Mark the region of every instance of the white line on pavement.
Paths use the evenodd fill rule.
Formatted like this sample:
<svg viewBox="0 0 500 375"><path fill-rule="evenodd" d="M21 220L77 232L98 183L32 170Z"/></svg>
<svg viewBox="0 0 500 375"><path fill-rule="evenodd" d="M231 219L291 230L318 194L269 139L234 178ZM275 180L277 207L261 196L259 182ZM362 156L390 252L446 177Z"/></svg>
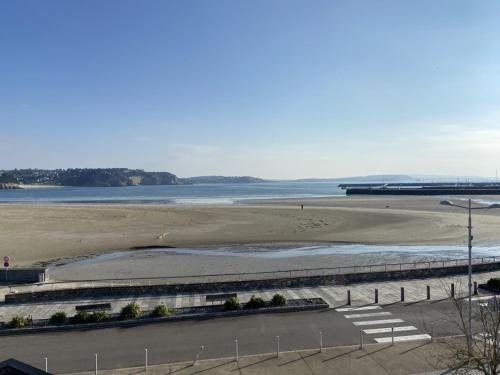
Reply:
<svg viewBox="0 0 500 375"><path fill-rule="evenodd" d="M344 317L348 319L357 318L367 318L371 317L388 316L393 314L390 312L378 312L376 313L372 313L356 314L344 315Z"/></svg>
<svg viewBox="0 0 500 375"><path fill-rule="evenodd" d="M372 310L378 310L383 308L380 306L359 306L361 307L357 307L339 308L334 311L341 312L357 311Z"/></svg>
<svg viewBox="0 0 500 375"><path fill-rule="evenodd" d="M353 322L354 325L357 326L373 325L380 324L384 324L401 323L405 321L401 319L385 319L383 320L375 320L365 321Z"/></svg>
<svg viewBox="0 0 500 375"><path fill-rule="evenodd" d="M421 340L430 340L431 336L427 334L420 334L416 335L400 336L395 336L394 338L394 342L410 341ZM392 342L392 337L383 337L381 338L375 338L374 340L378 343L385 343Z"/></svg>
<svg viewBox="0 0 500 375"><path fill-rule="evenodd" d="M480 297L475 297L471 298L471 301L476 301L489 300L493 298L495 298L495 296L482 296Z"/></svg>
<svg viewBox="0 0 500 375"><path fill-rule="evenodd" d="M389 333L393 331L391 327L386 327L388 328L381 328L369 329L363 330L364 334L368 334ZM394 332L399 332L406 331L417 330L417 328L413 326L401 326L399 327L392 327L394 328Z"/></svg>

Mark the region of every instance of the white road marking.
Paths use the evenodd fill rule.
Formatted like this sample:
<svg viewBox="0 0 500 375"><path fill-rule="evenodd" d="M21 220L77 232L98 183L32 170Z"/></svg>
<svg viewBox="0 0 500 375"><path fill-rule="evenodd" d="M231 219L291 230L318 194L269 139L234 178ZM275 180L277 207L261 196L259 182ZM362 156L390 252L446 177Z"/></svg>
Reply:
<svg viewBox="0 0 500 375"><path fill-rule="evenodd" d="M348 319L357 318L367 318L371 317L388 316L393 314L390 312L378 312L376 313L372 313L356 314L344 315L344 317Z"/></svg>
<svg viewBox="0 0 500 375"><path fill-rule="evenodd" d="M360 311L369 310L378 310L383 308L380 306L361 306L359 307L354 307L342 308L338 308L334 311L341 312Z"/></svg>
<svg viewBox="0 0 500 375"><path fill-rule="evenodd" d="M392 332L392 328L388 327L384 328L368 329L362 331L366 334L391 333ZM392 327L394 328L394 332L399 332L406 331L417 330L417 328L413 326L401 326L399 327Z"/></svg>
<svg viewBox="0 0 500 375"><path fill-rule="evenodd" d="M475 297L470 300L475 301L489 300L493 298L495 298L495 296L482 296L480 297Z"/></svg>
<svg viewBox="0 0 500 375"><path fill-rule="evenodd" d="M373 325L382 324L403 323L405 321L401 319L384 319L382 320L375 320L365 321L353 322L354 325L357 326Z"/></svg>
<svg viewBox="0 0 500 375"><path fill-rule="evenodd" d="M412 341L419 340L430 340L431 336L427 334L420 334L416 335L400 336L395 336L394 338L394 342ZM374 340L378 343L387 343L392 342L392 337L383 337L381 338L375 338Z"/></svg>

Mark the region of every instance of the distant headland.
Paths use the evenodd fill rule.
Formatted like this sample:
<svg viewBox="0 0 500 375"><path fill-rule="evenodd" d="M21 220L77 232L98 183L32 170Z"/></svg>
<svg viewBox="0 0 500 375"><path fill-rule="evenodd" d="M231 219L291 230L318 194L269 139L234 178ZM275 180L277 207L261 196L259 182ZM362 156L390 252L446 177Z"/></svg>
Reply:
<svg viewBox="0 0 500 375"><path fill-rule="evenodd" d="M205 176L184 178L180 178L173 174L168 172L150 172L139 169L115 168L77 168L73 169L57 169L53 170L43 169L26 169L0 170L0 189L17 189L32 186L61 186L84 187L112 187L146 185L182 185L208 183L247 183L264 182L265 180L248 176L237 176L233 177L221 176Z"/></svg>

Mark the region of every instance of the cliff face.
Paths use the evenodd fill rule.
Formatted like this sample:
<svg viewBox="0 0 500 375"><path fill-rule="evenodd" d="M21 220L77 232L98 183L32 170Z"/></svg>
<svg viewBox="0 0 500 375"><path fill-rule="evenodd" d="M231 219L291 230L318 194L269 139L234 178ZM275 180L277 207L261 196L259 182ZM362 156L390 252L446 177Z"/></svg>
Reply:
<svg viewBox="0 0 500 375"><path fill-rule="evenodd" d="M148 172L141 170L133 170L122 168L109 168L107 169L72 169L46 170L30 169L6 171L1 174L3 178L8 180L0 182L14 184L30 184L70 186L99 187L113 187L135 185L171 185L183 183L174 175L167 172Z"/></svg>

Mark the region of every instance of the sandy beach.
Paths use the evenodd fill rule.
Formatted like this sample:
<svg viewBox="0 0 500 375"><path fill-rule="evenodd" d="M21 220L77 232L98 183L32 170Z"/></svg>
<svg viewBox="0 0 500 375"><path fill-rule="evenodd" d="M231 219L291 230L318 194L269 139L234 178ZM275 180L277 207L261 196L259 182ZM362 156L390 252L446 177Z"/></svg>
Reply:
<svg viewBox="0 0 500 375"><path fill-rule="evenodd" d="M439 198L415 197L380 197L372 198L336 197L332 198L290 199L249 201L233 205L214 206L210 205L132 205L22 204L4 204L0 206L0 241L4 255L10 255L14 265L26 265L49 260L148 246L198 247L207 246L270 243L306 244L315 243L417 244L464 244L466 216L463 211L439 205ZM500 212L493 211L478 211L474 216L475 241L494 243L500 241ZM304 204L304 210L300 210L300 204Z"/></svg>

